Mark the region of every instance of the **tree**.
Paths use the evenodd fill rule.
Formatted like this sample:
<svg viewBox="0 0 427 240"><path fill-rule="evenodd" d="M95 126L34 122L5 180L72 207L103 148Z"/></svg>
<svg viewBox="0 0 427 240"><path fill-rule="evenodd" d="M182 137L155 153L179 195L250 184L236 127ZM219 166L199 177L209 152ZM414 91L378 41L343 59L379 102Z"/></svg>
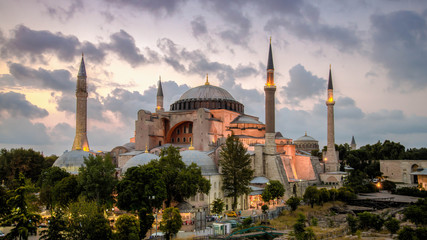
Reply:
<svg viewBox="0 0 427 240"><path fill-rule="evenodd" d="M261 206L262 212L265 213L266 213L269 208L268 205L265 204Z"/></svg>
<svg viewBox="0 0 427 240"><path fill-rule="evenodd" d="M135 216L131 215L121 215L117 220L116 224L115 225L117 229L117 233L118 237L119 240L139 240L139 230L140 228L139 221Z"/></svg>
<svg viewBox="0 0 427 240"><path fill-rule="evenodd" d="M112 233L109 223L108 219L105 218L103 211L98 205L95 201L85 201L83 197L81 197L78 202L71 203L69 207L70 215L70 223L68 229L68 235L70 239L85 239L89 240L106 239L111 239Z"/></svg>
<svg viewBox="0 0 427 240"><path fill-rule="evenodd" d="M411 205L405 209L403 213L406 219L410 219L409 220L417 225L421 225L419 224L426 225L427 223L427 198L423 198L425 199L418 199L416 203Z"/></svg>
<svg viewBox="0 0 427 240"><path fill-rule="evenodd" d="M262 194L263 201L268 202L269 200L273 200L278 198L283 197L284 193L285 193L285 189L283 185L280 181L275 180L271 180L267 185ZM265 197L264 199L264 195L265 193Z"/></svg>
<svg viewBox="0 0 427 240"><path fill-rule="evenodd" d="M178 209L177 208L169 207L171 208L166 208L163 212L162 219L160 223L160 230L164 232L165 234L166 240L170 239L172 235L176 234L180 229L182 225L182 219Z"/></svg>
<svg viewBox="0 0 427 240"><path fill-rule="evenodd" d="M49 222L48 229L41 232L41 240L63 240L67 239L66 236L67 225L68 223L66 219L65 218L64 214L61 209L57 209L51 216L49 219Z"/></svg>
<svg viewBox="0 0 427 240"><path fill-rule="evenodd" d="M251 190L250 189L249 184L253 177L254 172L251 166L250 154L249 156L246 149L240 141L238 137L231 135L226 140L225 144L222 148L220 155L220 160L219 162L222 169L223 184L222 189L227 197L233 197L232 208L234 211L237 206L237 198L244 194L249 194Z"/></svg>
<svg viewBox="0 0 427 240"><path fill-rule="evenodd" d="M7 235L7 238L11 239L19 237L19 238L24 240L28 239L29 233L36 233L37 229L37 224L41 218L39 214L34 213L30 212L28 206L27 202L29 193L35 193L35 188L30 181L25 178L23 173L19 173L19 177L17 181L17 188L11 191L10 197L7 201L7 205L9 205L12 209L11 213L9 214L1 220L0 225L7 225L16 224Z"/></svg>
<svg viewBox="0 0 427 240"><path fill-rule="evenodd" d="M78 200L78 196L79 196L81 192L81 188L79 184L78 185L77 177L73 175L64 178L55 184L55 185L52 192L53 202L56 204L60 204L58 205L62 207L66 207L72 202L74 202Z"/></svg>
<svg viewBox="0 0 427 240"><path fill-rule="evenodd" d="M169 147L161 150L159 162L161 167L163 180L166 185L166 191L167 195L165 203L167 207L171 206L172 201L181 202L186 199L199 193L208 194L210 189L210 182L202 176L201 169L194 162L187 167L184 163L178 149L170 145Z"/></svg>
<svg viewBox="0 0 427 240"><path fill-rule="evenodd" d="M147 232L151 228L154 218L152 214L152 209L161 207L167 195L166 192L166 186L162 176L160 164L157 160L154 160L145 165L129 168L126 172L124 178L117 184L117 206L121 209L129 211L138 212L140 223L140 234L141 238L144 238Z"/></svg>
<svg viewBox="0 0 427 240"><path fill-rule="evenodd" d="M9 196L5 188L1 185L0 186L0 219L4 216L10 213L10 209L11 210L7 203L7 201L9 198Z"/></svg>
<svg viewBox="0 0 427 240"><path fill-rule="evenodd" d="M222 199L217 198L211 203L212 207L211 211L212 213L220 215L222 212L224 208L224 203Z"/></svg>
<svg viewBox="0 0 427 240"><path fill-rule="evenodd" d="M319 190L314 186L308 186L303 196L304 201L310 203L311 207L312 209L315 203L319 201Z"/></svg>
<svg viewBox="0 0 427 240"><path fill-rule="evenodd" d="M55 185L55 184L64 178L65 178L71 175L70 174L64 170L58 167L54 166L55 167L48 168L44 170L40 176L38 183L38 184L40 188L40 201L44 204L46 205L47 209L49 209L54 205L53 194L54 196L53 189Z"/></svg>
<svg viewBox="0 0 427 240"><path fill-rule="evenodd" d="M348 214L347 215L347 219L346 217L348 225L351 232L353 235L358 229L358 221L357 217L352 216L354 215Z"/></svg>
<svg viewBox="0 0 427 240"><path fill-rule="evenodd" d="M328 190L329 192L330 199L331 201L335 201L338 197L338 190L334 188Z"/></svg>
<svg viewBox="0 0 427 240"><path fill-rule="evenodd" d="M300 200L301 202L300 198L296 197L292 196L294 197L289 198L286 202L286 204L290 206L291 207L291 211L295 211L298 207L300 204Z"/></svg>
<svg viewBox="0 0 427 240"><path fill-rule="evenodd" d="M305 215L299 213L297 221L294 225L293 228L294 230L292 234L293 235L295 236L295 239L300 240L312 240L316 239L314 232L311 228L306 228L305 225L306 219Z"/></svg>
<svg viewBox="0 0 427 240"><path fill-rule="evenodd" d="M89 200L95 200L100 206L104 205L109 208L113 205L114 201L112 193L117 183L117 180L114 175L115 173L115 167L112 162L111 158L108 154L104 159L100 156L93 157L91 154L88 158L83 161L85 165L79 169L78 182L82 189L82 195L86 197Z"/></svg>
<svg viewBox="0 0 427 240"><path fill-rule="evenodd" d="M325 188L321 188L319 191L319 200L321 204L322 204L329 201L330 199L330 195L329 191Z"/></svg>
<svg viewBox="0 0 427 240"><path fill-rule="evenodd" d="M415 230L408 226L404 226L398 233L398 239L401 240L410 240L417 239L416 235Z"/></svg>
<svg viewBox="0 0 427 240"><path fill-rule="evenodd" d="M384 224L387 229L390 233L392 235L396 233L400 228L400 222L396 219L391 217L387 219Z"/></svg>

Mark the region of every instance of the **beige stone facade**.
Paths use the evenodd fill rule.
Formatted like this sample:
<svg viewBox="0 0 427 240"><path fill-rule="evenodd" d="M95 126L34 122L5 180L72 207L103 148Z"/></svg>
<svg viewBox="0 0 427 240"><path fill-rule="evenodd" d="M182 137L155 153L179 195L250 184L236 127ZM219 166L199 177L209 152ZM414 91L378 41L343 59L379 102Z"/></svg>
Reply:
<svg viewBox="0 0 427 240"><path fill-rule="evenodd" d="M380 170L383 174L386 179L397 183L406 184L417 184L416 175L410 174L416 172L420 168L427 169L427 160L380 160Z"/></svg>

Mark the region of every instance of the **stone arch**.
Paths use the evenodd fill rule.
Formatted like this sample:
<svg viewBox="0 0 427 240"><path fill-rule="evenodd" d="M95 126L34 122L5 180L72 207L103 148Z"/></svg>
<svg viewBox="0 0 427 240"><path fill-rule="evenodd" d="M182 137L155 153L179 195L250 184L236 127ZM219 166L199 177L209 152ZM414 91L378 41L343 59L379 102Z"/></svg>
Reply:
<svg viewBox="0 0 427 240"><path fill-rule="evenodd" d="M326 182L335 182L333 183L338 182L337 178L333 176L329 176L326 180Z"/></svg>
<svg viewBox="0 0 427 240"><path fill-rule="evenodd" d="M187 129L192 129L193 125L193 122L191 121L181 121L170 128L166 135L166 143L170 143L172 142L172 138L178 138L183 139L184 137L187 139L193 139L193 135L192 130L191 130L184 132L183 129L184 125ZM176 129L180 129L179 133L177 133Z"/></svg>

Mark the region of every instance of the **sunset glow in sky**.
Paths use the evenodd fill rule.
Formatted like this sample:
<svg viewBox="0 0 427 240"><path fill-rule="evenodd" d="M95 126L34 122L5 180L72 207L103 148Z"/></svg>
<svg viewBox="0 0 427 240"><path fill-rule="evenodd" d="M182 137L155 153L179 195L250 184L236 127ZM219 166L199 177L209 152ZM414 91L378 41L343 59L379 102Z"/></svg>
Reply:
<svg viewBox="0 0 427 240"><path fill-rule="evenodd" d="M264 122L264 91L269 40L271 35L275 71L276 99L276 129L286 137L296 139L306 133L318 140L321 147L326 146L326 119L327 81L330 63L332 67L335 107L335 135L337 144L350 143L353 134L358 146L388 139L402 144L408 148L427 146L427 2L422 0L407 1L389 0L323 0L319 1L287 0L188 0L184 1L166 0L94 0L90 1L24 0L2 0L0 4L0 148L30 147L47 155L60 154L71 149L75 133L75 93L77 74L82 52L84 52L89 87L88 112L88 139L92 150L110 151L113 147L127 143L134 133L137 111L141 109L155 111L156 89L157 79L162 78L166 109L188 89L204 84L207 73L211 84L225 88L240 102L244 104L246 114L257 116Z"/></svg>

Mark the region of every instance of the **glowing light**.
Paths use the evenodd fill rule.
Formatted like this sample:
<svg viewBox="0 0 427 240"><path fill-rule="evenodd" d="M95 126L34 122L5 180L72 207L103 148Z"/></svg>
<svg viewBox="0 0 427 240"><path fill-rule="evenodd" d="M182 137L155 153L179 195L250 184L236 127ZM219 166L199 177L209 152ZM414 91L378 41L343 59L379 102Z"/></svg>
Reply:
<svg viewBox="0 0 427 240"><path fill-rule="evenodd" d="M162 108L159 106L157 106L157 109L160 110Z"/></svg>
<svg viewBox="0 0 427 240"><path fill-rule="evenodd" d="M329 102L333 102L333 97L330 97L328 100Z"/></svg>
<svg viewBox="0 0 427 240"><path fill-rule="evenodd" d="M83 147L83 151L89 152L89 148L87 147Z"/></svg>
<svg viewBox="0 0 427 240"><path fill-rule="evenodd" d="M381 187L381 183L379 181L376 185L379 190Z"/></svg>

